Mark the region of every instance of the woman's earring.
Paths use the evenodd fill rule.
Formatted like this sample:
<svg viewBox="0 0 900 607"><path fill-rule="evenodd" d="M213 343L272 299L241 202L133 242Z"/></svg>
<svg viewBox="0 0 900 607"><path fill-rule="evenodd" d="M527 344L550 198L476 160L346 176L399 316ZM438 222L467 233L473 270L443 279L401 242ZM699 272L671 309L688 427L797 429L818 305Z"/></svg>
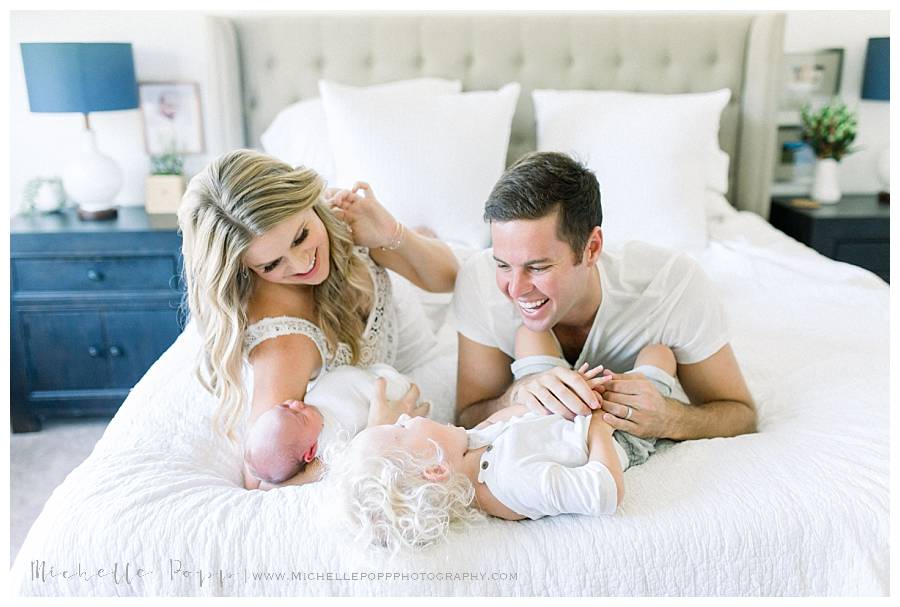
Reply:
<svg viewBox="0 0 900 607"><path fill-rule="evenodd" d="M244 279L246 280L250 278L249 270L247 266L242 266L241 270L240 271L240 276Z"/></svg>

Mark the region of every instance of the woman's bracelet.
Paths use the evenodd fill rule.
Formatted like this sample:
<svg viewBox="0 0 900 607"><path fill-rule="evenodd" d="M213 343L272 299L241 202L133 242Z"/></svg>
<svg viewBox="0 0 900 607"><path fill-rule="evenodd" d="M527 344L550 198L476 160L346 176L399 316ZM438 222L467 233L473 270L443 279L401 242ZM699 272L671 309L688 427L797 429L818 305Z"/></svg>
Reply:
<svg viewBox="0 0 900 607"><path fill-rule="evenodd" d="M397 221L397 226L393 235L388 245L381 247L381 250L388 251L393 251L399 249L402 243L403 236L404 232L404 227L401 222Z"/></svg>

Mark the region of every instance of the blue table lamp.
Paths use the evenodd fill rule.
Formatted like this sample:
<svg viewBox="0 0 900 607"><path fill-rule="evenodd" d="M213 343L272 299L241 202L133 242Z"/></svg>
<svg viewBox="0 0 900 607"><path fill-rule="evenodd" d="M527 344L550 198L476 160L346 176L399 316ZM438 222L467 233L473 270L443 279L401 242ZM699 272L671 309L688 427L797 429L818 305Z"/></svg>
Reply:
<svg viewBox="0 0 900 607"><path fill-rule="evenodd" d="M89 119L90 112L134 109L139 107L138 89L134 71L132 48L130 43L21 43L21 51L31 112L78 112L84 115L83 146L79 156L68 163L63 172L63 186L70 198L78 204L78 214L83 219L104 219L116 217L116 210L112 202L122 185L122 173L116 161L98 151Z"/></svg>
<svg viewBox="0 0 900 607"><path fill-rule="evenodd" d="M865 62L861 98L865 100L890 101L890 37L877 37L868 40ZM890 171L890 152L888 147L879 154L876 171L883 188L878 194L880 202L889 203Z"/></svg>

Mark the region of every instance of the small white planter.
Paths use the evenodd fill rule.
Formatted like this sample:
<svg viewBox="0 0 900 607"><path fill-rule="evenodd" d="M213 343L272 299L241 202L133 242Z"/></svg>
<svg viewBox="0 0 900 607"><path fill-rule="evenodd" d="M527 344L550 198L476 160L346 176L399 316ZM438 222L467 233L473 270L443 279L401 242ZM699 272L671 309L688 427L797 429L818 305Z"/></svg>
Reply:
<svg viewBox="0 0 900 607"><path fill-rule="evenodd" d="M816 160L814 179L812 194L813 199L822 204L832 204L836 203L840 200L842 195L838 175L838 162L830 158L821 159Z"/></svg>
<svg viewBox="0 0 900 607"><path fill-rule="evenodd" d="M153 214L172 214L176 213L185 190L185 184L184 177L179 175L150 175L145 180L145 207L147 212Z"/></svg>

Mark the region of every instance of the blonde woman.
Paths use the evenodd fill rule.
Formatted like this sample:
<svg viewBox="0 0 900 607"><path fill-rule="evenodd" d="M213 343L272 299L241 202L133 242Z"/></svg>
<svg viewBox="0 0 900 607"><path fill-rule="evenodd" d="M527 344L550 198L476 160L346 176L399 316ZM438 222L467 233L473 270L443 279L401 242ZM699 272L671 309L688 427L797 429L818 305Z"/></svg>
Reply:
<svg viewBox="0 0 900 607"><path fill-rule="evenodd" d="M178 213L182 237L188 307L204 341L204 350L196 374L219 403L213 422L218 430L235 441L237 426L246 414L243 366L248 359L254 373L249 425L270 408L284 402L304 399L308 383L330 367L347 364L366 366L376 363L394 364L400 342L397 313L385 267L393 270L424 290L435 292L452 291L458 265L446 244L407 229L379 204L368 184L358 182L351 191L325 190L324 181L313 169L295 168L264 154L246 149L223 154L191 180ZM400 413L421 414L425 409L416 405L416 391L409 397L389 404L378 423L392 423ZM245 472L245 487L254 488L259 484Z"/></svg>

